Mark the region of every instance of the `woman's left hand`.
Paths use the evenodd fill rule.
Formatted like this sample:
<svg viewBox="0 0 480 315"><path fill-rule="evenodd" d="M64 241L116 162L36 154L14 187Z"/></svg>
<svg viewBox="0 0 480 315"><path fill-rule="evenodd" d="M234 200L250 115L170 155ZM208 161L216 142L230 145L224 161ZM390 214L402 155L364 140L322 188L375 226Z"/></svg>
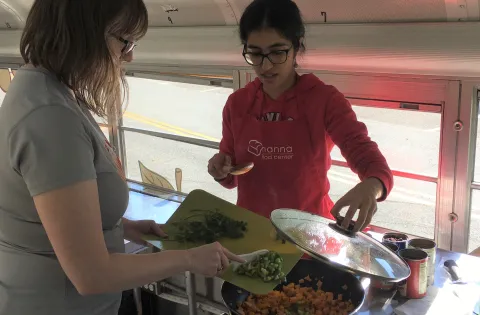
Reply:
<svg viewBox="0 0 480 315"><path fill-rule="evenodd" d="M123 218L124 234L124 238L135 243L142 245L146 245L148 244L143 238L144 235L151 234L162 237L168 237L166 233L162 229L163 225L159 224L152 220L143 220L133 221Z"/></svg>
<svg viewBox="0 0 480 315"><path fill-rule="evenodd" d="M377 210L377 200L383 193L383 184L379 179L371 177L366 179L358 184L339 200L337 202L331 210L333 217L337 218L342 208L349 207L341 226L346 229L353 218L358 209L360 209L359 215L354 227L353 231L357 232L367 227L370 223L374 214Z"/></svg>

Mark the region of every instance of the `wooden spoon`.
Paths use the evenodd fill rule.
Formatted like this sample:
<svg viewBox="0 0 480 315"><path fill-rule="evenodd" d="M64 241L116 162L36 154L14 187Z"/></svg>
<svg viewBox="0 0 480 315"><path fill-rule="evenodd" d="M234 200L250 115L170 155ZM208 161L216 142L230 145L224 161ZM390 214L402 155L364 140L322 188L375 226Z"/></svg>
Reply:
<svg viewBox="0 0 480 315"><path fill-rule="evenodd" d="M232 167L229 173L235 176L242 175L247 173L254 167L254 163L253 162L249 162L249 163L240 164Z"/></svg>

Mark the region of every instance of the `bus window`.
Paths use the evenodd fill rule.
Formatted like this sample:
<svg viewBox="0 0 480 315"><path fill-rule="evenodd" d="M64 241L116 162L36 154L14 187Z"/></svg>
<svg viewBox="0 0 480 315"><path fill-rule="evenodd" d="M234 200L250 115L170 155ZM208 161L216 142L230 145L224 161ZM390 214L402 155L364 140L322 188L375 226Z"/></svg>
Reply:
<svg viewBox="0 0 480 315"><path fill-rule="evenodd" d="M14 76L14 72L12 69L8 68L2 68L4 69L0 69L0 107L3 102L3 100L10 84L10 83Z"/></svg>
<svg viewBox="0 0 480 315"><path fill-rule="evenodd" d="M394 187L390 195L387 200L378 204L378 209L372 221L373 225L392 230L405 232L409 234L434 239L435 219L436 191L437 187L436 183L394 176ZM359 182L358 176L352 172L349 168L333 165L328 174L331 187L330 195L334 203Z"/></svg>
<svg viewBox="0 0 480 315"><path fill-rule="evenodd" d="M92 114L92 115L102 131L107 139L111 142L112 140L110 137L110 130L111 126L108 122L108 120L109 119L100 117L93 113Z"/></svg>
<svg viewBox="0 0 480 315"><path fill-rule="evenodd" d="M428 112L401 110L396 110L387 108L371 107L352 105L353 109L357 115L357 118L367 126L370 136L378 145L388 162L391 169L414 174L434 177L438 176L439 161L440 139L441 115L439 112ZM332 152L332 159L341 161L345 160L336 146ZM405 159L405 152L408 152L408 159Z"/></svg>
<svg viewBox="0 0 480 315"><path fill-rule="evenodd" d="M107 125L108 123L107 119L105 118L100 117L93 113L92 114L92 115L97 123L100 125Z"/></svg>
<svg viewBox="0 0 480 315"><path fill-rule="evenodd" d="M161 176L159 180L167 188L188 193L195 189L202 189L234 203L236 202L236 190L227 190L213 180L207 171L208 160L218 151L218 147L222 132L222 111L229 95L233 92L231 79L220 83L214 79L194 79L194 83L189 82L189 78L184 78L185 82L181 82L135 77L127 77L130 92L129 101L123 116L123 122L120 129L123 136L124 150L123 158L127 176L131 180L142 182L141 163L144 168ZM177 187L178 172L181 172L181 187Z"/></svg>
<svg viewBox="0 0 480 315"><path fill-rule="evenodd" d="M147 176L147 183L153 183L158 186L171 190L181 190L181 192L188 193L196 189L201 189L213 194L232 203L236 203L236 190L230 190L226 189L213 180L207 171L208 160L219 150L211 148L199 146L183 142L130 131L124 131L126 156L127 162L126 169L128 178L142 183L141 163L146 170ZM150 171L162 176L151 175ZM180 179L180 183L176 182Z"/></svg>
<svg viewBox="0 0 480 315"><path fill-rule="evenodd" d="M182 136L188 138L193 138L216 142L220 142L221 136L222 111L228 97L233 91L232 87L212 86L210 81L206 79L204 85L188 83L165 81L134 77L127 77L130 91L129 103L123 116L123 126L132 128Z"/></svg>
<svg viewBox="0 0 480 315"><path fill-rule="evenodd" d="M352 106L359 120L367 126L370 136L378 145L394 173L394 188L386 201L378 204L378 210L372 221L373 225L433 239L435 234L435 217L437 180L439 164L440 135L441 123L441 106L433 105L422 107L426 111L399 110L401 103L384 103L388 108L382 107L382 102L376 102L372 105L365 101L360 105L355 105L355 100L351 100ZM331 182L332 200L335 202L358 182L358 176L348 168L339 150L336 146L332 152L332 158L334 165L328 175ZM396 110L392 108L393 104L397 104ZM404 157L408 151L408 158Z"/></svg>
<svg viewBox="0 0 480 315"><path fill-rule="evenodd" d="M109 141L111 141L109 133L109 126L107 125L101 125L99 124L100 129L101 129L105 136Z"/></svg>

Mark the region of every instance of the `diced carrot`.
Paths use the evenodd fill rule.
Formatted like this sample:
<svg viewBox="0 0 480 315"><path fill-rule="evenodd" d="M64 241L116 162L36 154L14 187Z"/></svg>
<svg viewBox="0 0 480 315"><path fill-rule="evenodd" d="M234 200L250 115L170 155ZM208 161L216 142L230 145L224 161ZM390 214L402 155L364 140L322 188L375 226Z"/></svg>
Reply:
<svg viewBox="0 0 480 315"><path fill-rule="evenodd" d="M287 315L286 311L291 309L293 305L300 305L305 312L316 315L346 315L355 308L351 300L343 301L343 295L339 294L336 299L333 293L322 291L320 288L316 290L311 287L302 287L298 284L290 283L280 290L271 292L266 295L250 295L238 308L239 314L244 315L267 315L272 313L280 315ZM319 287L321 287L321 281L318 281ZM303 280L298 282L305 283ZM306 276L304 280L308 281Z"/></svg>

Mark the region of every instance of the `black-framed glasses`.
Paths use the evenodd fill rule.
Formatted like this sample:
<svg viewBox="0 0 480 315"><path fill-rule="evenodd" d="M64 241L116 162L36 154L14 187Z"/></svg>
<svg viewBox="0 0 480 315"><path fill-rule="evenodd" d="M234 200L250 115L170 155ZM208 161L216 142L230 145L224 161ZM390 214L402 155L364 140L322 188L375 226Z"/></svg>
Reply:
<svg viewBox="0 0 480 315"><path fill-rule="evenodd" d="M115 36L117 40L118 40L124 44L125 45L121 52L121 53L125 55L133 51L137 46L137 44L136 43L125 39L119 36Z"/></svg>
<svg viewBox="0 0 480 315"><path fill-rule="evenodd" d="M258 66L263 64L265 57L273 64L281 64L286 62L288 58L288 54L292 47L286 49L276 50L272 51L267 54L256 52L246 52L244 48L243 54L244 58L248 64L254 66Z"/></svg>

